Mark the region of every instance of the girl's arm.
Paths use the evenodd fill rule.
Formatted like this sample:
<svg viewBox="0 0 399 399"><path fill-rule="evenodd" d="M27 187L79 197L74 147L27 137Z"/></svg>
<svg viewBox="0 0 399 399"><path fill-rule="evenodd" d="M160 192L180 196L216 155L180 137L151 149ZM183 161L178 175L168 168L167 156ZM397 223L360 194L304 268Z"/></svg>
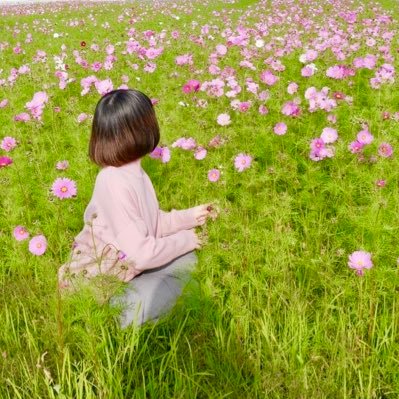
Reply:
<svg viewBox="0 0 399 399"><path fill-rule="evenodd" d="M206 218L209 214L208 208L210 204L204 204L191 208L180 210L173 210L169 212L162 211L164 210L159 210L158 221L158 227L163 237L177 232L183 230L191 229L197 226L199 226L205 223Z"/></svg>
<svg viewBox="0 0 399 399"><path fill-rule="evenodd" d="M99 204L99 209L106 221L106 228L110 230L112 236L115 237L115 246L127 256L128 260L133 261L137 270L142 271L146 269L159 267L182 255L199 247L200 245L198 238L194 231L195 230L185 229L165 237L157 238L149 234L146 224L138 211L137 200L134 195L126 186L126 182L111 170L105 171L95 184L98 184L96 193Z"/></svg>

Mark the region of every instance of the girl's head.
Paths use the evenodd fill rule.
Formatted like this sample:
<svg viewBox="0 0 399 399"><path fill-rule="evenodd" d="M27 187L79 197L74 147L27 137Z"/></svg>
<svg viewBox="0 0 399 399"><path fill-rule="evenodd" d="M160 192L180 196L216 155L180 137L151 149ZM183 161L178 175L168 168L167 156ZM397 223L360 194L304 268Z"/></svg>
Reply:
<svg viewBox="0 0 399 399"><path fill-rule="evenodd" d="M91 160L100 166L121 166L125 164L136 160L153 151L158 144L160 138L159 127L151 100L144 94L136 90L125 90L119 89L110 92L103 96L98 102L95 110L89 147L89 155Z"/></svg>

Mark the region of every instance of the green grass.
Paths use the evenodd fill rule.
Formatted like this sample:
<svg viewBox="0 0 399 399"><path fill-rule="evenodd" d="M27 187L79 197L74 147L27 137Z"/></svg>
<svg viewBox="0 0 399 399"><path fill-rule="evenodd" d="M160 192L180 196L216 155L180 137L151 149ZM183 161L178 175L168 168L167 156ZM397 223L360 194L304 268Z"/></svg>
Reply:
<svg viewBox="0 0 399 399"><path fill-rule="evenodd" d="M286 68L266 103L270 114L261 117L255 103L245 115L231 111L228 98L207 98L203 92L196 96L208 100L208 108L198 108L180 89L189 78L213 79L207 72L197 76L187 67L175 67L175 56L193 52L195 69L207 69L207 57L223 39L214 27L223 28L223 16L235 28L246 9L253 9L246 23L250 25L272 10L245 0L234 3L195 4L191 15L168 4L153 9L150 3L96 5L66 8L54 13L1 17L0 38L11 46L0 52L0 79L7 78L10 69L29 62L32 73L20 76L13 87L0 86L0 100L8 97L10 104L0 111L0 138L13 135L21 144L10 153L14 165L0 169L1 194L0 207L0 398L87 398L282 398L397 398L399 394L399 360L398 247L399 203L398 122L381 120L382 111L398 112L399 92L397 83L375 91L367 85L373 71L358 71L351 87L348 82L325 78L324 69L336 63L330 51L315 61L320 71L308 80L300 77L299 50L282 59ZM120 52L125 46L115 46L118 59L113 70L96 73L101 80L109 76L118 87L123 73L130 77L129 85L161 100L156 109L162 132L162 144L169 145L180 136L193 137L204 146L218 133L228 140L221 148L210 150L204 160L196 161L191 153L172 148L172 160L165 165L146 157L142 165L152 179L162 209L185 208L213 200L221 210L219 218L208 223L209 243L198 253L199 263L195 275L200 284L188 290L170 314L155 325L120 330L116 318L119 311L97 301L91 290L84 290L71 297L61 299L55 286L58 267L67 260L71 243L83 226L83 213L91 195L98 169L88 161L87 150L91 122L77 123L75 118L82 112L93 113L98 97L97 92L81 97L80 79L94 73L77 65L71 52L85 39L84 56L90 63L105 57L89 51L90 43L105 44L127 41L127 30L134 26L138 30L179 30L183 39L167 44L153 75L132 70ZM342 91L354 98L353 106L341 103L335 112L339 137L334 158L315 163L308 158L309 143L328 124L324 112L307 113L303 92L310 86ZM346 148L360 129L360 121L367 121L376 140L365 150L366 156L375 155L380 142L387 141L394 145L394 158L361 164ZM50 98L43 115L43 123L14 123L12 119L45 83ZM25 225L32 235L45 234L49 244L46 254L38 258L28 252L27 242L16 242L12 236L14 226ZM289 98L284 89L289 81L298 81L304 114L296 120L280 115L281 104ZM261 58L255 60L257 72L238 68L239 49L231 48L228 58L220 60L219 67L234 65L243 88L240 100L252 99L243 87L246 76L259 81L259 71L267 68ZM78 182L78 198L59 202L48 193L53 181L63 175ZM65 43L70 76L77 79L63 91L59 90L52 59ZM347 267L348 255L361 248L372 253L374 266L360 279ZM190 34L198 35L203 24L208 23L215 39L202 48L187 40ZM233 159L240 151L253 155L253 166L240 174L233 167ZM271 133L275 122L286 121L289 133L281 138ZM216 116L224 111L230 113L233 123L225 128L216 125ZM207 171L216 167L223 171L219 183L207 182ZM37 48L48 53L48 64L31 63ZM66 172L57 171L54 164L64 158L71 162ZM326 14L336 15L333 5L321 3L326 11L317 17L321 22ZM27 53L14 56L12 49L18 41ZM275 26L271 36L282 35L288 25ZM81 27L65 26L72 19L86 21ZM385 179L388 185L382 189L375 186L376 179ZM23 43L27 32L34 34L32 44ZM51 30L49 36L37 29L43 24ZM394 1L383 5L397 14ZM139 20L131 26L127 22L132 13ZM69 35L55 40L51 34L65 32ZM116 23L118 15L126 13L124 23ZM17 23L21 32L14 38L12 32ZM100 27L107 20L111 25L110 30ZM88 17L91 13L97 21L96 27ZM178 106L179 101L189 102L189 107ZM181 16L177 22L167 12ZM61 113L52 112L55 106L61 106ZM372 15L371 8L365 8L364 15ZM129 61L144 64L131 55ZM372 51L362 47L361 55ZM169 76L177 69L179 77ZM211 14L218 9L222 16ZM395 20L389 27L396 30ZM392 45L397 47L397 34Z"/></svg>

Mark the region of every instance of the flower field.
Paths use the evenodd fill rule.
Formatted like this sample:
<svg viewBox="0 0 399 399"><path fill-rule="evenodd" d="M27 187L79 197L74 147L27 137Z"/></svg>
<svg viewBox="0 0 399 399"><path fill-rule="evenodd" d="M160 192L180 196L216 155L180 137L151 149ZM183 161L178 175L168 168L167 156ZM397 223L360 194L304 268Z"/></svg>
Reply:
<svg viewBox="0 0 399 399"><path fill-rule="evenodd" d="M399 63L398 6L394 1L226 0L134 2L80 2L0 6L0 244L2 251L0 262L0 398L399 398L399 184L399 90L397 72ZM100 278L96 286L62 298L57 287L57 268L68 260L73 240L83 227L83 213L91 197L98 168L88 160L88 145L94 108L101 96L116 88L135 88L147 94L154 104L161 130L161 144L141 162L154 184L162 210L180 209L211 202L218 215L197 231L207 242L198 253L196 280L169 315L154 325L120 330L117 321L119 310L108 305L109 298L123 287L123 283Z"/></svg>

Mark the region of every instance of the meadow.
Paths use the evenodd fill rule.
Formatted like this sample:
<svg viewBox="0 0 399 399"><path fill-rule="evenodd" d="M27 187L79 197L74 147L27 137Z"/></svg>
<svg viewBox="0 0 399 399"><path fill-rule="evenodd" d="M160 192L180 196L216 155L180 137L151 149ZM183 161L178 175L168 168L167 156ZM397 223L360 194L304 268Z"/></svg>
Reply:
<svg viewBox="0 0 399 399"><path fill-rule="evenodd" d="M399 59L398 6L394 1L227 0L219 1L166 1L60 4L0 6L0 304L0 398L101 398L105 399L134 398L399 398L399 239L399 90L396 74ZM86 289L62 298L57 285L57 268L68 260L72 242L83 226L83 212L89 202L98 168L88 160L88 145L95 104L109 90L128 87L143 91L152 99L161 127L161 145L141 163L152 180L163 210L180 209L211 201L219 215L200 231L208 242L198 253L197 283L190 287L170 314L155 324L120 329L117 320L119 311L107 302L124 284L101 279L96 291ZM64 199L57 184L67 181L72 188Z"/></svg>

